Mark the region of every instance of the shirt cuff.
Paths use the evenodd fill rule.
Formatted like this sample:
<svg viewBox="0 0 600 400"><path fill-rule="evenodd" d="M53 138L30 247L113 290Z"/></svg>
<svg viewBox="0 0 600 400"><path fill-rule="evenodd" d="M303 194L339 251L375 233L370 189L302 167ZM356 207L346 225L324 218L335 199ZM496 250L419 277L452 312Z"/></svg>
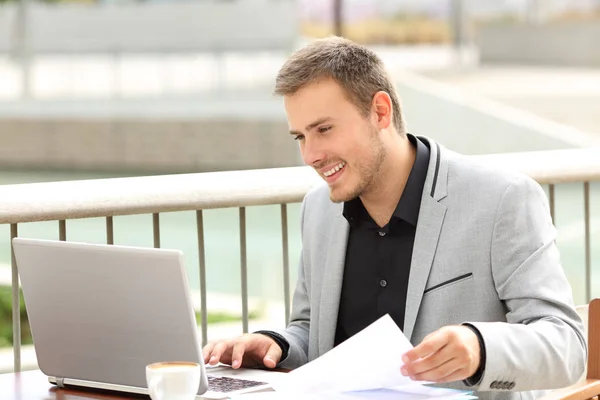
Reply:
<svg viewBox="0 0 600 400"><path fill-rule="evenodd" d="M278 344L282 351L282 355L280 361L280 362L286 359L289 353L290 344L288 342L283 336L275 332L271 331L263 330L253 332L256 334L261 334L271 338Z"/></svg>
<svg viewBox="0 0 600 400"><path fill-rule="evenodd" d="M480 349L480 359L479 366L475 372L471 377L467 378L463 381L465 385L470 386L475 386L479 384L483 376L485 370L486 356L485 344L482 336L478 329L474 326L465 322L463 325L464 326L472 330L476 335L479 343Z"/></svg>

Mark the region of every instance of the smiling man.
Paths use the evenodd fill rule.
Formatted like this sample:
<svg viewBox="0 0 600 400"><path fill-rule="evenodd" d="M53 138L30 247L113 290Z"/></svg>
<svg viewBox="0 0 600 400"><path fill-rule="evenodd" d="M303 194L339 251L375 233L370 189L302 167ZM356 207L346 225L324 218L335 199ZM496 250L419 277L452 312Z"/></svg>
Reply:
<svg viewBox="0 0 600 400"><path fill-rule="evenodd" d="M291 135L298 143L304 161L321 175L325 183L308 192L301 208L302 250L290 324L285 330L259 332L209 344L203 349L206 363L229 362L233 367L254 366L294 368L318 357L388 313L416 347L404 355L400 373L418 381L433 381L445 386L475 390L481 399L530 399L539 396L543 390L571 385L583 374L587 352L582 323L575 310L571 290L561 267L545 194L538 184L525 176L480 165L449 150L427 137L410 135L405 129L399 99L380 59L370 50L344 39L333 37L314 41L294 53L281 68L276 80L276 93L283 97ZM385 343L373 343L375 351L385 351Z"/></svg>

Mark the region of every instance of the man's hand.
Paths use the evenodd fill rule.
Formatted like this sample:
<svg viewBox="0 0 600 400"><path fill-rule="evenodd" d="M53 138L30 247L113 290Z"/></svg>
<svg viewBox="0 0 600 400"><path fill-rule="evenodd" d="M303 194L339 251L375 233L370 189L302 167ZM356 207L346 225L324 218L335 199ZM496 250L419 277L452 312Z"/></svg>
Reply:
<svg viewBox="0 0 600 400"><path fill-rule="evenodd" d="M421 343L406 353L403 357L404 366L400 369L402 374L414 380L424 380L439 383L443 383L462 380L470 377L476 372L480 362L480 347L477 336L471 329L465 326L446 326L426 336Z"/></svg>
<svg viewBox="0 0 600 400"><path fill-rule="evenodd" d="M209 343L204 347L203 352L204 362L211 365L215 365L220 362L231 365L235 369L242 367L251 367L264 366L268 368L274 368L280 360L282 355L281 347L271 338L262 334L246 334L234 339Z"/></svg>

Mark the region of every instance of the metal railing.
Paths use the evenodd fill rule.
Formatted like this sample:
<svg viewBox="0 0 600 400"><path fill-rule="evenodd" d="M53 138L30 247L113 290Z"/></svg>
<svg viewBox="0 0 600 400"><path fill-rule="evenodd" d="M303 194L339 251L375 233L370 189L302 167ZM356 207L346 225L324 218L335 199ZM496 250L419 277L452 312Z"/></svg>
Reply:
<svg viewBox="0 0 600 400"><path fill-rule="evenodd" d="M18 236L18 224L39 221L58 221L59 240L67 240L67 220L103 216L106 220L106 243L114 244L113 216L152 213L153 229L153 245L160 248L160 213L176 211L195 211L199 257L200 303L202 339L204 345L208 335L204 217L203 210L234 207L239 208L242 313L243 332L248 332L248 299L246 225L246 207L261 205L280 205L283 255L283 292L285 308L285 322L289 320L290 306L288 216L287 204L300 202L309 189L321 181L317 174L308 166L259 170L204 173L145 177L56 182L0 186L0 224L10 224L10 239ZM555 184L581 182L584 194L586 301L591 298L590 185L591 181L600 181L600 148L588 148L476 156L471 156L484 163L519 170L544 185L548 185L550 209L553 219L555 215ZM21 371L21 329L19 315L19 282L14 253L12 253L12 299L14 350L14 371Z"/></svg>

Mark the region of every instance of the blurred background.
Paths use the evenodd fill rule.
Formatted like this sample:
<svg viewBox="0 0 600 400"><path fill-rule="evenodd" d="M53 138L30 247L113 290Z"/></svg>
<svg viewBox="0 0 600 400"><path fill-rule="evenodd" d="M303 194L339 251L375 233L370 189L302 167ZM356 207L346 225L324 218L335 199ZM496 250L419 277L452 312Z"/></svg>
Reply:
<svg viewBox="0 0 600 400"><path fill-rule="evenodd" d="M600 0L108 0L0 0L0 130L3 144L0 154L0 168L108 172L112 174L190 172L290 166L302 163L295 145L282 133L287 123L279 100L271 95L274 76L288 54L311 39L337 33L369 46L379 53L397 80L409 127L414 133L432 136L455 150L471 154L584 146L595 143L598 130L600 51L596 41L600 36ZM552 134L531 128L526 136L511 118L519 115L531 121L551 121L577 128ZM497 116L492 126L483 120Z"/></svg>
<svg viewBox="0 0 600 400"><path fill-rule="evenodd" d="M409 132L432 137L450 149L472 155L599 146L600 135L600 0L0 0L0 184L283 167L302 165L296 142L289 138L282 100L271 95L276 72L290 53L312 39L337 33L370 47L383 58L398 87ZM249 294L262 298L280 299L281 251L279 207L247 207ZM239 230L237 209L219 209L205 213L207 278L209 293L222 295L224 305L229 294L239 301ZM564 266L578 303L583 302L584 254L583 194L580 184L564 184L556 188L557 224ZM161 214L162 247L183 249L193 290L198 290L198 254L194 211ZM115 217L115 243L152 247L152 220L150 215ZM69 240L105 243L105 220L101 219L69 220ZM600 268L600 186L592 182L592 259L595 272ZM10 284L9 226L0 226L0 284ZM58 239L58 229L55 222L19 224L20 236ZM298 204L289 205L292 278L299 253ZM591 289L598 296L600 285L595 277Z"/></svg>

